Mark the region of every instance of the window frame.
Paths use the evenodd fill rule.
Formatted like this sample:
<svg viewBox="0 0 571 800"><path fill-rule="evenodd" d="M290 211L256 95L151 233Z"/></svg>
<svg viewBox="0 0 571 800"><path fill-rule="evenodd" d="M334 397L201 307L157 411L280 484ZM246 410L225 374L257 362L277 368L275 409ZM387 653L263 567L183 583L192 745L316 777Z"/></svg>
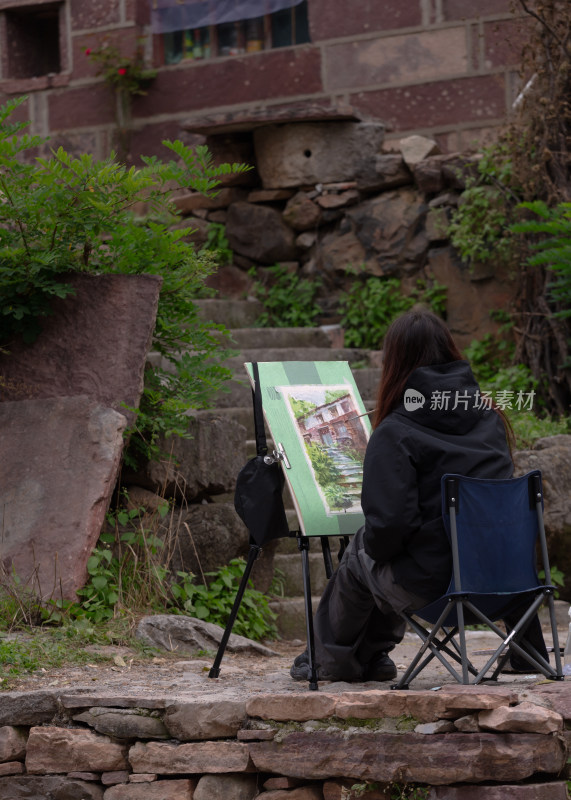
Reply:
<svg viewBox="0 0 571 800"><path fill-rule="evenodd" d="M214 59L241 56L253 53L264 52L310 43L309 29L308 0L302 2L289 8L256 18L239 20L235 22L208 26L207 28L183 29L169 33L158 34L161 44L160 51L161 61L164 66L172 66L195 62L203 63ZM195 57L185 53L185 43L187 31L192 31L193 35L202 30L209 30L209 40L211 52L208 56ZM290 12L292 41L288 44L274 46L272 34L272 18L285 12ZM219 43L221 27L234 26L236 33L236 46L228 52L222 52ZM183 38L180 57L168 59L167 48L167 37L173 37L178 34ZM261 19L263 29L261 39L248 39L247 34L248 23ZM307 31L307 37L300 41L296 41L298 29L304 26ZM261 47L248 47L248 42L257 42L261 40ZM303 11L305 15L301 25L297 17Z"/></svg>

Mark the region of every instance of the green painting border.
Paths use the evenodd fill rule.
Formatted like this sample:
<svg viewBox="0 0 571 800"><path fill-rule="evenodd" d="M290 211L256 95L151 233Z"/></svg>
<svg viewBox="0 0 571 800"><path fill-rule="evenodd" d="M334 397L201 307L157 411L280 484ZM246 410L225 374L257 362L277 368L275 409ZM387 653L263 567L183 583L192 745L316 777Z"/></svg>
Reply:
<svg viewBox="0 0 571 800"><path fill-rule="evenodd" d="M352 535L364 522L362 511L352 511L328 516L298 435L294 427L284 398L274 387L303 385L336 386L343 383L349 387L355 399L359 414L365 415L366 411L348 362L338 361L300 362L258 362L264 415L272 440L283 445L290 467L283 470L295 505L302 534L306 536L337 536ZM368 416L363 416L362 421L366 432L370 436L371 428ZM252 363L246 363L245 367L252 382Z"/></svg>

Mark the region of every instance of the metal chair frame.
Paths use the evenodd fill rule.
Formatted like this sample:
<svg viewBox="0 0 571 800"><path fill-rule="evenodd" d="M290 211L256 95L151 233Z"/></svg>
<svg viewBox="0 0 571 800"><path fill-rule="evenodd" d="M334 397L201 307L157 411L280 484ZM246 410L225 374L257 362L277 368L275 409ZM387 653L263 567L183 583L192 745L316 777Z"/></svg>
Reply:
<svg viewBox="0 0 571 800"><path fill-rule="evenodd" d="M554 604L555 589L552 585L543 516L543 495L540 471L536 470L511 481L528 482L529 511L535 510L536 527L534 543L539 539L541 562L545 576L545 584L540 583L536 571L534 584L509 592L503 592L499 585L494 591L464 591L459 542L462 535L462 524L458 524L459 505L462 483L467 482L497 485L510 482L502 481L482 481L457 475L445 475L442 479L443 506L444 518L448 523L453 563L453 577L447 593L433 603L411 614L406 613L402 615L422 641L422 645L401 678L392 688L405 690L432 659L437 658L457 682L464 684L479 684L495 666L488 679L496 681L508 658L510 649L527 662L534 671L540 671L547 679L562 680L563 676ZM466 621L484 624L502 640L484 666L479 671L468 658L466 642ZM531 621L544 601L548 605L553 643L555 668L533 647L526 642L527 652L520 644ZM529 605L510 632L503 631L494 621L500 619L510 600L530 598ZM419 622L419 618L433 624L430 630ZM461 666L460 673L451 662Z"/></svg>

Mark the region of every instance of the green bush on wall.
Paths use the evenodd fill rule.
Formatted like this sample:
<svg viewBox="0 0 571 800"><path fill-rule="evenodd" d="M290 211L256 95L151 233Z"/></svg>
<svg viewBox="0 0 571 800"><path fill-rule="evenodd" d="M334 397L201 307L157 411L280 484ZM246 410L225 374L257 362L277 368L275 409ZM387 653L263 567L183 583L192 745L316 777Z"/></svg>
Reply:
<svg viewBox="0 0 571 800"><path fill-rule="evenodd" d="M341 316L341 324L345 333L345 344L349 347L380 349L383 338L391 322L398 316L411 308L417 303L424 303L441 316L444 314L446 301L446 287L433 280L429 285L424 281L418 279L416 289L409 295L402 294L400 279L368 276L364 278L355 278L349 290L341 295L339 305Z"/></svg>

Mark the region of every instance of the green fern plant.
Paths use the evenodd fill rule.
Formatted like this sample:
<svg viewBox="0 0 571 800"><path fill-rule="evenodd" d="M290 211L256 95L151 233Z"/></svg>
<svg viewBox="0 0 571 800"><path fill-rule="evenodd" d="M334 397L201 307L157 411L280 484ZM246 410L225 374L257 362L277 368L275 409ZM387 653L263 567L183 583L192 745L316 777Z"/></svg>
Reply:
<svg viewBox="0 0 571 800"><path fill-rule="evenodd" d="M532 267L541 266L547 268L550 274L548 285L548 296L557 306L552 315L562 318L571 318L571 203L564 202L551 209L542 201L521 203L520 208L526 209L534 214L535 218L527 219L511 225L511 230L516 233L523 234L527 237L529 246L533 252L526 262Z"/></svg>

